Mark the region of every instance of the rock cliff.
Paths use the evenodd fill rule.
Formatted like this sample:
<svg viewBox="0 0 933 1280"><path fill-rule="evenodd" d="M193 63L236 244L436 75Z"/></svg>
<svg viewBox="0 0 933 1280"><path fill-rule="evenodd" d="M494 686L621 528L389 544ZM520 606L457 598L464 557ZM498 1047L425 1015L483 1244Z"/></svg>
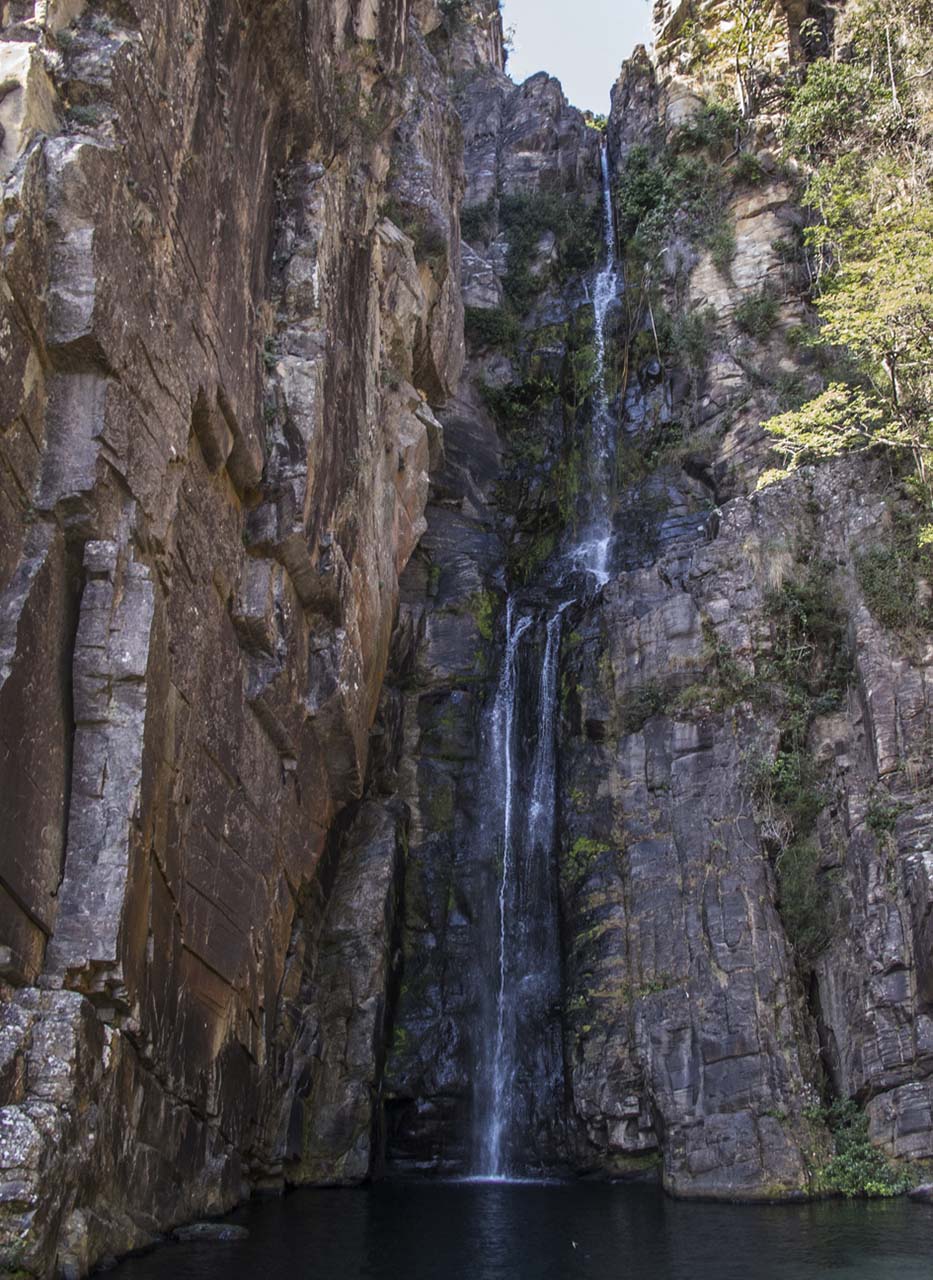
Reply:
<svg viewBox="0 0 933 1280"><path fill-rule="evenodd" d="M819 1100L857 1099L878 1148L903 1161L933 1159L929 632L880 615L864 568L912 517L884 457L843 458L755 490L774 456L760 423L822 374L799 340L810 318L797 179L780 161L781 84L801 62L804 6L773 5L761 62L741 77L742 145L707 107L723 71L702 32L722 30L721 5L657 5L655 50L636 52L616 84L606 135L622 281L606 327L605 392L613 416L612 550L605 584L554 568L590 499L595 391L594 276L602 258L601 138L544 72L518 87L507 78L496 0L280 0L206 6L174 0L6 0L0 7L0 176L3 180L0 427L0 1265L25 1275L75 1275L182 1222L283 1184L353 1184L389 1170L472 1171L495 976L503 764L493 716L503 670L508 597L529 616L519 732L528 761L541 759L544 707L536 675L559 634L553 803L554 909L525 904L553 966L535 997L512 1137L527 1166L606 1176L655 1174L680 1196L779 1199L813 1193L830 1149ZM650 257L627 243L654 212Z"/></svg>
<svg viewBox="0 0 933 1280"><path fill-rule="evenodd" d="M442 431L429 407L450 395L463 361L458 210L463 187L459 126L432 40L446 59L449 38L434 4L350 4L4 3L1 51L4 173L0 577L3 1035L3 1256L8 1269L81 1272L99 1256L141 1245L168 1224L233 1205L247 1182L276 1182L302 1148L295 1092L306 1087L295 1001L337 942L316 945L316 908L332 864L337 815L361 796L403 570L422 532L429 469L442 454ZM385 838L402 841L401 818Z"/></svg>

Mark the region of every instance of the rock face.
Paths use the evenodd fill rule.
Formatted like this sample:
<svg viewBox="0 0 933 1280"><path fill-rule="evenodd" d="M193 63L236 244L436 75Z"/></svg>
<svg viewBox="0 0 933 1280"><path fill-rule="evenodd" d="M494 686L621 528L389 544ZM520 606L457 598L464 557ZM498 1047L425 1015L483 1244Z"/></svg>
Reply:
<svg viewBox="0 0 933 1280"><path fill-rule="evenodd" d="M744 166L723 150L719 216L735 241L727 260L695 240L683 213L674 211L662 262L661 295L671 312L702 317L703 342L660 353L656 333L606 379L620 429L612 580L594 600L579 590L563 631L557 810L564 968L561 1018L567 1098L549 1131L530 1120L528 1163L612 1176L659 1174L669 1192L697 1198L786 1199L810 1194L832 1149L817 1106L826 1096L853 1097L867 1108L872 1139L894 1158L927 1158L933 1141L926 1086L927 784L917 745L926 730L926 640L898 638L871 617L861 567L897 521L875 464L844 462L751 493L770 456L760 422L774 411L789 377L805 389L815 375L793 340L806 315L805 283L788 254L802 217L774 161L774 118L761 111ZM399 786L414 816L403 904L402 986L386 1077L388 1160L401 1168L475 1170L474 1130L483 988L495 982L482 948L502 802L488 775L489 717L502 664L504 588L543 619L553 607L554 515L580 428L567 369L588 326L586 271L551 274L557 237L543 233L525 258L539 285L523 311L516 305L516 227L508 225L512 193L578 190L596 207L596 155L549 104L546 77L510 92L491 77L461 91L467 166L463 291L476 337L456 401L442 413L448 447L421 548L405 575L401 629ZM607 137L612 164L621 174L635 147L662 147L701 109L705 84L678 72L677 31L662 11L655 58L638 53L617 84ZM786 68L802 13L780 10L769 66ZM518 310L518 336L503 342L488 317ZM748 302L774 299L769 325L750 325ZM527 688L524 744L535 744L535 700ZM546 123L514 118L534 94Z"/></svg>
<svg viewBox="0 0 933 1280"><path fill-rule="evenodd" d="M322 861L337 814L361 797L399 592L398 578L423 530L428 468L443 446L430 405L449 397L463 361L459 230L459 129L439 62L450 41L433 4L86 4L2 5L3 261L0 332L4 373L0 411L0 776L3 1027L2 1253L4 1266L43 1275L144 1243L165 1226L232 1206L246 1181L281 1181L285 1163L307 1177L299 1101L314 1087L312 1020L361 1002L362 969L341 992L339 917L317 937ZM403 821L366 808L349 829L385 835L371 880L374 931L389 912ZM326 1052L358 1057L378 1033L380 966L372 960L370 1020ZM368 853L341 866L334 889L374 863ZM292 999L314 981L316 1004L293 1016ZM354 1179L369 1171L365 1154L330 1174ZM295 1015L305 1038L287 1035Z"/></svg>
<svg viewBox="0 0 933 1280"><path fill-rule="evenodd" d="M802 219L776 161L775 112L762 103L751 164L722 151L718 214L735 240L731 256L696 240L687 210L671 208L657 289L673 323L663 350L656 318L625 335L625 306L609 313L605 390L617 431L610 579L601 590L554 573L555 559L586 507L594 411L592 282L602 254L600 140L548 75L508 81L496 0L440 8L431 0L8 2L0 4L0 257L0 997L0 1267L30 1275L78 1274L181 1223L223 1212L254 1187L354 1183L390 1170L475 1170L478 1085L495 982L503 797L493 713L502 671L507 593L531 619L521 681L523 754L538 758L546 622L563 603L554 814L564 990L541 1011L517 1109L526 1165L606 1176L653 1173L676 1195L762 1200L807 1195L828 1143L812 1104L830 1093L865 1105L873 1140L894 1158L933 1159L929 636L895 632L873 613L863 565L895 536L899 511L881 461L840 462L753 492L770 452L760 427L788 383L815 377L792 337L806 315L804 283L786 251ZM656 51L636 54L616 86L606 139L613 179L696 117L708 88L684 50L686 6L658 5ZM793 58L802 11L780 5L767 74ZM764 299L773 324L755 327L747 303Z"/></svg>
<svg viewBox="0 0 933 1280"><path fill-rule="evenodd" d="M500 672L506 563L512 540L510 504L499 488L514 466L508 432L490 408L489 386L509 386L522 376L522 356L498 352L474 343L456 395L442 413L447 462L434 481L426 534L403 579L399 662L392 678L400 685L399 790L412 815L404 895L402 984L385 1077L387 1160L398 1169L465 1174L479 1168L480 1083L490 1051L489 1004L498 981L498 886L502 858L503 761L496 751L492 717ZM528 209L567 199L585 220L598 213L600 196L598 140L552 78L539 74L517 88L502 75L489 71L466 82L456 98L464 129L467 209L479 225L464 234L463 297L473 314L500 315L514 271L508 223L509 202L526 200ZM585 298L580 270L560 269L558 235L545 229L532 249L530 270L538 276L533 307L523 322L524 339L559 377L569 360L572 318ZM550 1071L551 1089L525 1087L529 1109L522 1120L535 1166L566 1163L562 1085ZM541 428L557 456L564 450L565 411L558 402ZM560 1063L560 1022L552 1009L552 1029L544 1034ZM549 468L546 462L535 480L522 468L521 483L542 484Z"/></svg>
<svg viewBox="0 0 933 1280"><path fill-rule="evenodd" d="M872 616L863 566L888 546L900 514L874 465L841 462L745 496L769 457L759 426L788 370L805 386L812 373L787 341L804 315L803 284L788 267L786 246L800 215L771 169L772 125L764 112L755 128L754 190L737 177L723 189L724 212L736 235L727 269L690 245L675 219L666 251L664 289L677 306L709 317L702 352L692 370L684 351L663 374L662 421L689 424L671 464L663 455L624 488L617 511L617 575L565 642L560 824L565 941L566 1060L582 1168L633 1172L659 1154L665 1188L683 1196L772 1199L806 1193L827 1153L811 1104L826 1093L865 1105L872 1139L892 1158L927 1159L933 1146L928 1082L927 913L928 782L919 745L927 728L928 637L895 635ZM659 5L655 61L637 54L615 88L608 145L622 167L637 145L661 146L701 109L703 83L688 75L677 13ZM658 420L641 409L647 362L624 420L635 465ZM803 14L779 9L772 59L785 65ZM768 333L749 332L747 300L768 295L776 301Z"/></svg>

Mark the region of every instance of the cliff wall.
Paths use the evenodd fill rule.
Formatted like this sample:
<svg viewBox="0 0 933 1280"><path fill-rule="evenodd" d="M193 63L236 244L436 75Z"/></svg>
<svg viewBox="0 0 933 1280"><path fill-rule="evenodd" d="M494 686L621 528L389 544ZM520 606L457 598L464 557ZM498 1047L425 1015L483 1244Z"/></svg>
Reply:
<svg viewBox="0 0 933 1280"><path fill-rule="evenodd" d="M448 397L463 361L458 212L462 187L459 126L429 41L449 42L433 3L3 4L3 382L0 430L0 814L2 818L2 1189L4 1264L41 1275L140 1245L171 1223L233 1205L249 1182L281 1181L294 1091L292 1043L286 1033L329 834L341 809L361 795L403 569L422 531L429 467L443 445L430 405Z"/></svg>
<svg viewBox="0 0 933 1280"><path fill-rule="evenodd" d="M534 679L561 606L554 849L561 993L539 1010L516 1120L528 1165L603 1176L657 1176L676 1195L772 1200L818 1193L832 1147L820 1103L854 1098L879 1150L909 1163L933 1158L930 993L929 631L922 566L910 585L919 606L910 624L881 607L866 565L889 564L917 510L904 477L880 451L809 466L758 489L778 459L761 422L822 387L826 374L800 335L813 321L798 175L782 156L786 88L814 54L805 9L770 4L757 55L733 84L725 7L657 5L655 51L636 53L619 78L606 131L620 279L606 329L605 391L613 422L609 582L596 584L561 561L592 498L596 348L593 283L603 257L600 138L546 73L516 87L506 76L498 5L388 0L216 4L6 0L0 11L0 167L4 183L0 414L0 1259L9 1272L74 1275L175 1225L287 1183L354 1184L389 1169L460 1173L475 1168L477 1089L498 962L488 945L502 869L502 760L491 719L502 675L509 598L531 618L519 737L531 759L543 734Z"/></svg>

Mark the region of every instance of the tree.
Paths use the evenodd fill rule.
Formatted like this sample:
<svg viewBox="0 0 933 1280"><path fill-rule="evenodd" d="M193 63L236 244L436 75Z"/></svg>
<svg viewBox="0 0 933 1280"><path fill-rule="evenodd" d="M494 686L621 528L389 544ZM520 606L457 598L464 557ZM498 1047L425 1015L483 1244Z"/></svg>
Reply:
<svg viewBox="0 0 933 1280"><path fill-rule="evenodd" d="M933 507L930 462L933 451L933 190L928 138L930 105L925 96L931 50L931 0L854 0L838 27L836 57L816 59L793 99L787 126L787 150L811 168L805 199L816 217L806 233L819 329L815 339L831 353L843 354L851 372L847 385L838 380L798 412L781 415L765 424L792 463L876 445L911 451L919 494L928 508Z"/></svg>

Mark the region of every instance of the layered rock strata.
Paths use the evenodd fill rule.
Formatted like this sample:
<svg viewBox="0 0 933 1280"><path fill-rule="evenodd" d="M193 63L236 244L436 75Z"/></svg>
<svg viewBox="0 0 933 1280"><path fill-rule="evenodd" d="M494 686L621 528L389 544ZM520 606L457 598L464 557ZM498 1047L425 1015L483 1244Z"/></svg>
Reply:
<svg viewBox="0 0 933 1280"><path fill-rule="evenodd" d="M337 814L362 794L403 569L423 529L428 469L442 453L441 430L429 406L451 394L463 360L458 211L462 189L458 123L429 40L443 51L448 40L434 4L43 4L2 5L3 180L0 463L0 807L2 819L2 1261L9 1270L77 1274L102 1255L142 1245L168 1225L230 1207L250 1182L281 1182L284 1165L301 1164L301 1099L314 1083L289 1032L292 1006L313 967L319 1005L341 933L334 920L310 958L323 857ZM374 816L392 861L405 823ZM366 890L385 903L389 883L375 872Z"/></svg>
<svg viewBox="0 0 933 1280"><path fill-rule="evenodd" d="M564 1068L557 1106L525 1115L529 1165L601 1176L654 1173L677 1195L761 1200L808 1195L829 1148L814 1102L851 1096L868 1110L872 1139L894 1158L932 1159L928 636L899 634L873 616L859 565L895 531L901 512L879 460L840 462L753 492L770 454L761 426L791 378L806 387L818 376L792 338L806 318L806 282L789 250L802 220L777 154L779 111L766 93L797 56L802 9L777 6L748 160L716 152L721 243L699 244L686 209L672 207L655 283L675 337L663 347L653 312L629 333L624 294L608 320L606 393L616 426L611 577L601 592L555 567L586 504L593 411L593 283L600 253L600 139L544 73L517 87L505 76L501 21L494 0L437 8L432 0L216 5L6 1L0 8L0 168L4 182L0 338L0 982L0 1260L12 1272L76 1275L184 1220L223 1210L254 1188L359 1182L386 1169L468 1172L475 1167L476 1076L496 958L484 947L500 874L501 797L489 717L501 675L507 592L535 619L530 656L543 655L546 619L563 603L556 811L565 994L543 1033ZM654 54L637 53L616 86L607 133L612 178L682 138L711 87L686 44L687 6L660 5ZM792 903L788 867L805 857L820 927ZM536 743L535 681L525 680L523 739ZM773 325L755 332L745 303L767 296Z"/></svg>

